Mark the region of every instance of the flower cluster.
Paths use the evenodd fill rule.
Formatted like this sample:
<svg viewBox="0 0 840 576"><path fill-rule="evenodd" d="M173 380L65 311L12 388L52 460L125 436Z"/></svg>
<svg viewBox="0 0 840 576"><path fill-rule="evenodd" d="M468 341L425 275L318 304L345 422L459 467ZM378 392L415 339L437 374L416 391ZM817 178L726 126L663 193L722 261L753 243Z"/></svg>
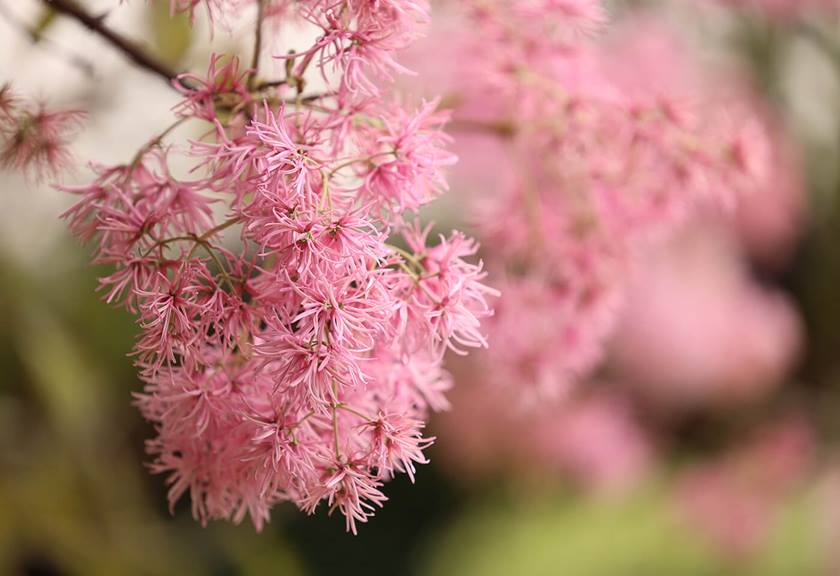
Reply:
<svg viewBox="0 0 840 576"><path fill-rule="evenodd" d="M397 69L392 52L413 37L426 16L424 3L413 0L367 2L314 0L289 3L284 17L299 17L322 30L310 49L284 54L286 78L269 82L240 67L237 59L213 58L207 77L183 74L175 85L184 95L173 128L186 121L203 122L210 130L188 148L195 168L189 181L172 174L174 150L161 145L169 130L146 145L128 165L98 168L94 183L70 189L80 200L65 214L74 233L96 243L95 263L113 265L114 272L100 281L107 299L136 313L141 331L134 354L146 390L136 396L139 408L158 432L148 445L155 471L169 474L171 505L188 491L196 518L242 520L246 514L261 529L273 504L287 500L312 513L322 501L345 515L347 529L354 532L386 499L381 486L396 473L414 474L432 440L422 432L429 410L445 408L449 376L441 369L444 352L485 345L479 322L491 314L482 266L468 261L477 252L477 244L456 231L428 247L429 230L418 225L413 215L447 187L440 170L454 161L441 128L448 118L430 101L413 110L388 101L382 94L381 79ZM325 78L337 73L337 88L321 93L306 92L306 72L314 62ZM197 2L175 2L172 7L192 9Z"/></svg>
<svg viewBox="0 0 840 576"><path fill-rule="evenodd" d="M457 440L441 443L439 459L459 481L503 476L517 481L546 478L566 482L576 489L597 495L625 493L649 477L655 467L658 447L629 396L621 390L618 382L594 382L590 391L560 405L548 403L516 410L516 399L509 389L483 386L477 382L463 381L457 369L458 384L451 394L455 409L439 416L436 423L440 436Z"/></svg>
<svg viewBox="0 0 840 576"><path fill-rule="evenodd" d="M83 112L71 110L57 111L49 110L43 103L33 104L24 101L16 95L8 83L0 87L0 167L21 172L33 177L56 176L59 172L72 164L72 157L68 149L69 141L77 130L84 116Z"/></svg>
<svg viewBox="0 0 840 576"><path fill-rule="evenodd" d="M580 0L556 2L523 2L479 1L467 3L466 17L476 35L467 47L472 74L461 86L454 128L501 141L496 166L507 166L508 180L482 193L473 203L483 241L504 287L499 311L490 328L491 338L506 342L487 359L488 379L514 384L533 384L539 393L557 393L590 374L603 358L604 342L612 331L637 254L653 241L663 237L703 205L730 206L736 198L755 188L765 178L768 154L764 129L751 110L732 94L711 94L699 69L662 27L639 19L596 42L591 35L603 25L604 15L597 2Z"/></svg>
<svg viewBox="0 0 840 576"><path fill-rule="evenodd" d="M629 285L626 305L610 347L610 368L623 374L622 380L649 408L650 412L674 417L682 413L754 404L773 393L792 373L804 344L802 321L794 304L781 290L756 281L741 248L732 240L732 233L718 224L693 222L663 246L653 250ZM772 204L773 199L764 194L761 199Z"/></svg>

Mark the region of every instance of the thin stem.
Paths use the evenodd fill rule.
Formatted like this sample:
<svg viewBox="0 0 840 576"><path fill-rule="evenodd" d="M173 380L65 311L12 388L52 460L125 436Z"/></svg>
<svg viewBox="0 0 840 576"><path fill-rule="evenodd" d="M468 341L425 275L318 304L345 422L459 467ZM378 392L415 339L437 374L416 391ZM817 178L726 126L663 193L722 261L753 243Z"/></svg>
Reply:
<svg viewBox="0 0 840 576"><path fill-rule="evenodd" d="M150 255L157 249L168 245L174 242L183 241L195 241L196 238L193 236L176 236L159 240L158 240L150 247L146 251L141 254L141 258L146 258Z"/></svg>
<svg viewBox="0 0 840 576"><path fill-rule="evenodd" d="M255 80L258 74L260 59L262 48L262 32L264 16L265 0L257 0L257 18L256 22L254 43L250 75L248 79L248 85L249 89L253 89Z"/></svg>
<svg viewBox="0 0 840 576"><path fill-rule="evenodd" d="M234 285L233 280L228 273L218 255L214 252L213 247L206 239L195 235L180 236L172 237L156 241L152 246L141 255L141 258L146 258L157 249L165 247L175 242L186 241L190 241L194 243L187 259L191 259L198 247L201 246L208 254L213 261L217 266L223 278L227 283L232 292L234 291Z"/></svg>
<svg viewBox="0 0 840 576"><path fill-rule="evenodd" d="M288 429L288 433L292 440L293 444L297 445L299 442L296 435L296 431L310 418L315 415L315 411L310 411L305 415L296 423Z"/></svg>
<svg viewBox="0 0 840 576"><path fill-rule="evenodd" d="M233 217L206 231L200 236L195 236L193 239L195 243L187 256L187 260L191 259L195 254L199 246L203 246L208 252L220 268L223 274L228 281L231 288L233 288L232 282L223 266L216 256L211 251L208 239L217 233L239 222L239 217Z"/></svg>
<svg viewBox="0 0 840 576"><path fill-rule="evenodd" d="M283 79L268 81L264 81L260 83L254 87L254 91L259 92L263 91L269 88L282 86L288 83L288 79Z"/></svg>
<svg viewBox="0 0 840 576"><path fill-rule="evenodd" d="M375 419L355 409L346 404L337 404L336 408L340 409L355 415L360 418L364 420L369 422Z"/></svg>
<svg viewBox="0 0 840 576"><path fill-rule="evenodd" d="M295 85L298 97L301 95L305 87L305 81L304 76L316 53L316 50L312 50L304 56L304 59L300 62L294 75Z"/></svg>
<svg viewBox="0 0 840 576"><path fill-rule="evenodd" d="M409 253L395 246L385 244L403 258L397 264L402 270L409 274L417 287L421 289L431 301L437 305L442 304L433 293L424 285L423 280L433 278L438 275L438 273L427 275L424 267ZM406 260L414 262L416 266L420 268L420 274L413 270L406 264Z"/></svg>
<svg viewBox="0 0 840 576"><path fill-rule="evenodd" d="M481 132L490 134L494 134L501 137L512 137L516 132L516 127L512 122L504 121L486 121L471 119L461 119L459 118L452 121L449 125L449 129L453 131L470 132Z"/></svg>
<svg viewBox="0 0 840 576"><path fill-rule="evenodd" d="M332 212L332 201L330 189L330 180L328 176L321 169L322 183L322 193L320 205L319 210L323 212L326 206Z"/></svg>
<svg viewBox="0 0 840 576"><path fill-rule="evenodd" d="M396 155L396 152L391 151L377 153L364 158L357 158L351 159L336 166L331 169L328 175L328 179L335 175L338 171L357 163L365 163L372 162L374 159L389 155Z"/></svg>
<svg viewBox="0 0 840 576"><path fill-rule="evenodd" d="M339 461L341 459L340 448L337 412L337 406L339 405L334 402L332 408L332 421L334 437L334 446L336 457ZM337 390L336 381L333 379L331 384L334 396L337 401L338 395Z"/></svg>
<svg viewBox="0 0 840 576"><path fill-rule="evenodd" d="M189 119L189 117L181 117L170 125L164 130L150 140L138 150L129 165L129 170L127 176L131 176L132 172L143 157L146 154L159 144L174 130Z"/></svg>
<svg viewBox="0 0 840 576"><path fill-rule="evenodd" d="M424 271L426 271L415 255L397 246L390 244L385 244L386 247L392 250L405 259L409 261Z"/></svg>
<svg viewBox="0 0 840 576"><path fill-rule="evenodd" d="M145 52L135 43L112 30L105 25L102 17L97 17L90 14L71 0L41 0L57 12L73 19L105 40L130 60L140 67L162 78L170 85L178 80L178 73L170 68L165 64ZM181 84L188 88L182 81Z"/></svg>
<svg viewBox="0 0 840 576"><path fill-rule="evenodd" d="M199 239L206 240L217 233L226 229L238 223L241 219L237 216L234 216L207 231L200 236Z"/></svg>
<svg viewBox="0 0 840 576"><path fill-rule="evenodd" d="M290 431L294 432L296 430L310 418L315 415L314 411L311 410L305 415L296 423L290 428Z"/></svg>
<svg viewBox="0 0 840 576"><path fill-rule="evenodd" d="M223 278L227 282L232 294L235 290L233 281L219 258L215 253L210 244L205 240L195 239L196 245L201 245L205 250L213 261L217 266Z"/></svg>

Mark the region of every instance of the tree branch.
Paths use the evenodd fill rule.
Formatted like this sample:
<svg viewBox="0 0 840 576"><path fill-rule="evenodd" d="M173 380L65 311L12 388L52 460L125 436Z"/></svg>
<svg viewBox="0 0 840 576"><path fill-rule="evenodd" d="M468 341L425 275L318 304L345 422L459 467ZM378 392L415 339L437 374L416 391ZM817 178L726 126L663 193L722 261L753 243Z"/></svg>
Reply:
<svg viewBox="0 0 840 576"><path fill-rule="evenodd" d="M42 0L47 5L57 12L75 20L85 27L105 40L130 60L143 69L155 74L165 80L170 85L177 80L178 73L170 68L165 64L143 51L137 44L115 32L104 25L103 18L91 15L72 0Z"/></svg>
<svg viewBox="0 0 840 576"><path fill-rule="evenodd" d="M260 59L262 48L262 32L264 16L264 0L257 0L257 4L258 10L255 31L255 38L252 57L251 72L248 79L248 84L250 88L253 88L254 82L258 74Z"/></svg>
<svg viewBox="0 0 840 576"><path fill-rule="evenodd" d="M8 9L4 2L0 0L0 17L6 20L9 24L18 29L29 37L33 44L43 44L48 48L47 53L63 60L67 63L76 68L87 77L92 78L96 75L93 64L82 56L72 51L66 51L55 43L51 41L43 35L42 31L35 27L29 25L20 19Z"/></svg>

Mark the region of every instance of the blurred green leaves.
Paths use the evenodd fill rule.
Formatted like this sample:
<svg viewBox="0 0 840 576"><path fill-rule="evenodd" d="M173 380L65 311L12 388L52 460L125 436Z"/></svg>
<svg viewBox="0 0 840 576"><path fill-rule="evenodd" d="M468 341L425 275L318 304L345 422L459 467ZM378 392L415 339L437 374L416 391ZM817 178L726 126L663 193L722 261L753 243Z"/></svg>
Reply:
<svg viewBox="0 0 840 576"><path fill-rule="evenodd" d="M661 485L625 499L591 499L558 495L498 502L486 500L463 517L446 533L439 535L431 546L432 559L424 573L430 576L541 576L571 575L578 576L633 576L664 575L695 576L802 576L822 574L814 537L814 513L808 498L797 500L784 514L766 552L748 562L727 563L704 544L702 539L681 523L665 498L666 486Z"/></svg>
<svg viewBox="0 0 840 576"><path fill-rule="evenodd" d="M258 536L250 526L213 525L205 530L193 521L187 512L171 517L165 509L164 478L151 475L144 465L143 440L152 434L131 405L130 392L139 389L128 353L135 330L128 316L102 303L95 292L97 270L87 269L79 249L59 250L30 270L0 256L0 415L0 574L52 573L83 576L112 575L167 576L303 574L293 550L270 531Z"/></svg>

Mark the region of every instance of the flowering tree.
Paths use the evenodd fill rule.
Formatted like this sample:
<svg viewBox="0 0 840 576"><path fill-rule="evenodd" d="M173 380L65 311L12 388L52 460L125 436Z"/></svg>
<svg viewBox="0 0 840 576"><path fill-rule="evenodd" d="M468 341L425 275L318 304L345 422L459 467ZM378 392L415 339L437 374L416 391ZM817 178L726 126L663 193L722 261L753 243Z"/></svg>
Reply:
<svg viewBox="0 0 840 576"><path fill-rule="evenodd" d="M354 532L386 499L381 485L398 472L413 475L432 439L422 435L429 410L445 408L449 380L441 366L444 352L486 345L478 322L491 314L481 264L467 262L478 246L457 231L429 246L430 228L422 228L413 215L447 187L441 169L454 161L441 128L447 118L432 101L413 109L389 99L383 80L402 70L393 53L411 42L428 16L426 3L410 0L366 1L252 1L258 11L252 65L244 68L236 57L213 56L206 76L173 73L70 0L51 0L46 4L100 35L141 67L163 78L182 94L171 128L153 137L126 165L94 166L95 179L87 185L64 187L79 199L64 215L75 235L96 245L94 262L113 268L100 282L106 299L136 314L141 331L133 356L145 387L136 404L158 433L148 444L154 471L169 474L171 505L189 491L195 518L241 520L248 514L258 530L268 519L271 505L288 499L310 513L323 501L345 514L347 529ZM7 134L2 160L7 166L52 174L70 161L64 145L81 114L22 107L8 86L0 94L0 110ZM311 46L281 54L286 76L275 80L259 75L264 19L300 20L320 32ZM192 12L202 4L213 18L225 18L238 2L172 0L171 10ZM185 122L204 123L206 136L178 148L166 144L171 131ZM170 168L175 155L185 155L195 167L190 179L175 178ZM321 75L326 91L307 91L312 76ZM238 242L225 242L224 234L235 229Z"/></svg>
<svg viewBox="0 0 840 576"><path fill-rule="evenodd" d="M343 513L352 532L386 501L382 485L399 472L413 477L433 440L423 432L431 412L448 408L444 355L488 346L485 331L496 346L471 366L480 379L508 388L505 409L526 399L528 427L511 417L511 435L542 437L545 415L569 414L560 430L567 443L535 451L583 462L577 438L631 436L632 424L623 404L607 397L563 406L534 403L565 394L599 368L640 255L708 205L730 207L773 179L767 127L742 86L707 75L668 35L642 20L602 41L593 38L609 25L600 0L469 0L444 6L461 28L438 45L457 55L452 82L434 88L446 98L406 104L389 82L406 71L396 55L416 42L431 16L427 0L169 0L171 14L205 12L214 27L230 21L244 8L255 15L252 60L246 65L235 56L213 55L204 73L173 71L72 0L43 0L55 12L78 22L144 70L162 79L181 95L169 128L151 137L125 165L93 165L91 183L61 187L79 199L64 215L73 234L94 245L94 263L111 268L100 281L105 300L136 314L141 331L133 355L144 388L135 401L157 432L148 445L154 471L168 475L170 505L189 492L195 518L241 521L247 514L260 530L275 503L289 500L311 513L322 503ZM22 100L8 83L0 91L0 165L50 179L74 163L66 147L83 120L82 111L57 111ZM432 227L421 224L417 211L448 189L443 170L455 162L442 101L455 108L452 133L495 147L494 186L468 191L470 217L484 242L494 289L487 286L476 242L459 232L430 241ZM286 45L272 56L284 70L278 79L260 73L270 24L300 23L313 34L309 46ZM603 450L615 467L587 466L586 478L611 479L648 461L650 451L641 438L623 466L612 450ZM202 137L179 143L176 129L187 122L201 128ZM188 177L175 176L184 160L193 168Z"/></svg>

